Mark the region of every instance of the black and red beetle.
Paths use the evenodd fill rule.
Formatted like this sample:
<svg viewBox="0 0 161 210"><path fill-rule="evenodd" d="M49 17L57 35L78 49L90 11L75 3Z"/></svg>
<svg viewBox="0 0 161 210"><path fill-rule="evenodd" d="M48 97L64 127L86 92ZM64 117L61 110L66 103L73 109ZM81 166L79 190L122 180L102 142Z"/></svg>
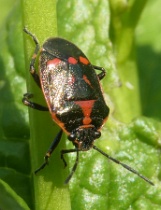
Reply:
<svg viewBox="0 0 161 210"><path fill-rule="evenodd" d="M25 28L24 31L32 37L36 45L36 47L30 63L30 72L38 86L42 89L48 107L46 107L30 101L32 94L26 93L23 98L23 103L29 107L43 111L50 111L53 120L59 125L61 129L52 143L45 156L45 162L34 172L36 173L45 167L48 163L49 158L61 139L63 130L67 134L68 138L72 142L75 147L74 149L61 150L61 157L66 167L67 164L64 158L64 154L74 152L77 154L75 163L70 174L64 182L68 183L77 167L80 151L86 151L92 148L96 150L106 157L118 164L120 164L128 170L134 173L152 185L154 184L148 179L127 165L113 158L95 146L93 142L101 136L100 130L107 119L109 113L109 109L104 100L99 81L105 77L105 69L98 66L92 65L88 59L80 49L72 43L62 38L50 38L46 40L41 49L36 37ZM38 53L40 53L39 60L39 75L35 69L35 63ZM99 70L100 74L96 74L95 70Z"/></svg>

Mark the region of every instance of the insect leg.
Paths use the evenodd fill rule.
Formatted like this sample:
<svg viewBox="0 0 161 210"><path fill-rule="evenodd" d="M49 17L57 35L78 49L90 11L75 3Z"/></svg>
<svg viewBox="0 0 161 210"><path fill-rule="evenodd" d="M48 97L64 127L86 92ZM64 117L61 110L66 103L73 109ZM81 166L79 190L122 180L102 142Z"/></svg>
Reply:
<svg viewBox="0 0 161 210"><path fill-rule="evenodd" d="M27 93L25 95L24 93L22 100L23 104L31 108L36 109L42 111L48 111L50 110L46 107L38 104L30 101L29 99L33 97L33 94Z"/></svg>
<svg viewBox="0 0 161 210"><path fill-rule="evenodd" d="M34 53L30 62L30 72L33 78L37 85L41 88L40 80L39 76L36 71L35 66L36 59L40 49L40 46L36 37L29 31L25 28L24 29L23 28L24 32L31 36L36 46L34 52Z"/></svg>
<svg viewBox="0 0 161 210"><path fill-rule="evenodd" d="M79 151L76 147L75 149L63 150L61 152L61 158L63 161L66 168L67 164L64 158L64 154L68 153L75 152L77 153L75 163L72 169L70 174L69 175L66 179L64 183L67 184L69 182L73 175L76 170L77 166L78 166L79 158Z"/></svg>
<svg viewBox="0 0 161 210"><path fill-rule="evenodd" d="M103 67L95 66L97 65L92 65L94 69L102 71L102 72L97 75L99 79L100 80L104 78L106 73L106 71Z"/></svg>
<svg viewBox="0 0 161 210"><path fill-rule="evenodd" d="M64 154L69 153L76 152L79 150L75 148L73 149L71 149L61 150L61 159L63 160L64 166L65 168L67 165L66 160L64 158Z"/></svg>
<svg viewBox="0 0 161 210"><path fill-rule="evenodd" d="M45 162L35 171L35 174L39 172L41 170L47 165L48 165L49 159L51 155L57 146L61 139L63 131L61 129L53 141L51 145L46 153L46 154L44 158Z"/></svg>

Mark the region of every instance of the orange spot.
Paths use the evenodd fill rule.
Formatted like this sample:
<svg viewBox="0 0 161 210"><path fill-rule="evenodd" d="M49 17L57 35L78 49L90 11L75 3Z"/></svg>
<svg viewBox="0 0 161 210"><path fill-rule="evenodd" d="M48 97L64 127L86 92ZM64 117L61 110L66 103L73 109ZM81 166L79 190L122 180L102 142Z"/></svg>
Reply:
<svg viewBox="0 0 161 210"><path fill-rule="evenodd" d="M54 65L54 66L59 64L61 61L59 58L55 58L53 59L48 61L47 64L48 65Z"/></svg>
<svg viewBox="0 0 161 210"><path fill-rule="evenodd" d="M83 125L87 125L91 123L91 121L92 121L90 117L84 117L83 121Z"/></svg>
<svg viewBox="0 0 161 210"><path fill-rule="evenodd" d="M78 61L73 57L69 57L68 60L69 63L72 64L76 64Z"/></svg>
<svg viewBox="0 0 161 210"><path fill-rule="evenodd" d="M88 65L89 64L89 60L87 58L80 56L79 57L79 61L85 65Z"/></svg>
<svg viewBox="0 0 161 210"><path fill-rule="evenodd" d="M91 86L91 84L86 75L83 75L83 78L85 82Z"/></svg>

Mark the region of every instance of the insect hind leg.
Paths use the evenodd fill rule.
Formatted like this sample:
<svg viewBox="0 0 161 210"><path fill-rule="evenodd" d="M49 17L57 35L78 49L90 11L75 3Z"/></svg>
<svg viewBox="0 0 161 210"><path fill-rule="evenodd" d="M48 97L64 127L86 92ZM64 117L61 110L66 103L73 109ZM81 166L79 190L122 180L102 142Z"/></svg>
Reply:
<svg viewBox="0 0 161 210"><path fill-rule="evenodd" d="M24 32L31 36L36 46L34 52L34 53L31 59L30 64L30 72L34 80L39 87L40 89L41 87L40 80L39 76L36 71L35 66L36 59L40 49L40 46L38 41L36 37L37 36L34 36L31 32L27 30L27 28L22 29L24 30Z"/></svg>

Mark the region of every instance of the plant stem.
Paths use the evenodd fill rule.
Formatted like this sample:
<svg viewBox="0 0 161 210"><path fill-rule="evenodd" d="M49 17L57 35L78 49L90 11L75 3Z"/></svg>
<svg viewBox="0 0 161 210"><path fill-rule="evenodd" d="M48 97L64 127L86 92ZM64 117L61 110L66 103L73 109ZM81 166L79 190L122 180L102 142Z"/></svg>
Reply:
<svg viewBox="0 0 161 210"><path fill-rule="evenodd" d="M34 183L35 209L38 210L64 209L67 210L71 209L70 204L70 200L68 188L64 184L65 177L64 172L63 164L60 159L60 151L63 145L65 148L65 140L59 144L53 155L53 161L50 161L50 165L43 170L39 172L38 176L33 176ZM53 37L57 35L56 5L56 1L52 0L45 1L41 0L25 0L22 2L23 12L23 23L26 28L37 37L41 45L47 38L53 36ZM42 164L45 153L49 147L59 129L52 121L49 112L41 112L36 110L30 109L29 114L30 118L31 138L30 149L31 147L32 169L33 172L36 169ZM27 82L28 92L33 93L34 95L33 101L46 106L43 96L42 91L37 87L29 73L29 63L34 51L35 47L34 43L31 37L24 33L25 46L27 77Z"/></svg>

